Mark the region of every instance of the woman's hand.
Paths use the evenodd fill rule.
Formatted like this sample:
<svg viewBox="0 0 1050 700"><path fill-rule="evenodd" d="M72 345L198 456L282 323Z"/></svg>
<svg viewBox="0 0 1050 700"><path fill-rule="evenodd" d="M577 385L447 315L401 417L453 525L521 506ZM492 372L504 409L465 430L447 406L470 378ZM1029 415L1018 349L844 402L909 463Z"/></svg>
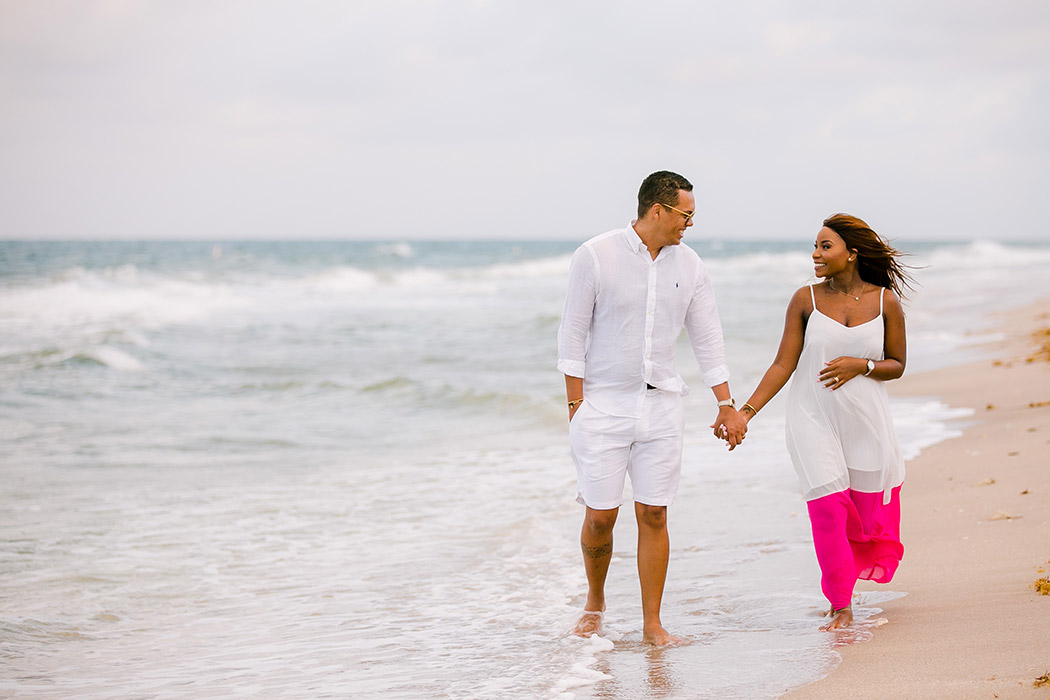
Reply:
<svg viewBox="0 0 1050 700"><path fill-rule="evenodd" d="M818 380L826 387L834 391L842 386L847 382L859 375L863 375L867 369L867 360L862 358L848 357L839 357L829 362L825 363L825 367L820 371Z"/></svg>

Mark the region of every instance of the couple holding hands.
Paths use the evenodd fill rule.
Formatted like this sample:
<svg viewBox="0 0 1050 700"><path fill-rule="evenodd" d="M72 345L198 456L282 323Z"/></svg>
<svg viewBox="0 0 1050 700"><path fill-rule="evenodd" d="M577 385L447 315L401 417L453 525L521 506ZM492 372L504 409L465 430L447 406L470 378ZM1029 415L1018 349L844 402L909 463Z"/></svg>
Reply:
<svg viewBox="0 0 1050 700"><path fill-rule="evenodd" d="M696 212L691 183L680 175L662 170L647 177L639 188L637 218L629 226L591 238L572 257L564 313L558 333L558 369L565 375L571 455L577 469L577 501L587 508L580 539L588 585L587 599L574 631L582 637L601 633L605 607L604 586L612 554L613 529L622 500L625 477L630 474L638 529L638 563L645 642L660 646L682 642L663 627L659 614L670 552L666 513L679 484L684 430L683 397L689 390L675 369L675 343L685 328L705 382L719 405L713 432L733 450L744 440L748 424L794 375L788 393L786 432L788 449L807 502L823 591L830 604L828 630L852 623L851 599L856 580L890 581L902 556L899 490L904 477L903 459L891 417L884 382L902 376L906 359L905 320L899 296L910 280L896 252L860 219L842 213L827 218L817 234L813 253L814 275L822 280L796 290L788 305L783 335L775 358L748 401L738 408L730 392L722 331L710 278L700 256L680 243Z"/></svg>

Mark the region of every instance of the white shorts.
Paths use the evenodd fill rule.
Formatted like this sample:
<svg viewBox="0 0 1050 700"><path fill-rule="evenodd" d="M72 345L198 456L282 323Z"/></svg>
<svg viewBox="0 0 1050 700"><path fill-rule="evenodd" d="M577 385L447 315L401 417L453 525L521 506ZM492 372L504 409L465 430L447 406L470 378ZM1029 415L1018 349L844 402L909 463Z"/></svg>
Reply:
<svg viewBox="0 0 1050 700"><path fill-rule="evenodd" d="M622 504L625 476L629 473L635 502L656 506L669 506L679 486L684 429L684 412L682 398L676 393L647 390L639 419L606 415L585 400L569 424L570 451L577 470L577 502L597 510L615 509Z"/></svg>

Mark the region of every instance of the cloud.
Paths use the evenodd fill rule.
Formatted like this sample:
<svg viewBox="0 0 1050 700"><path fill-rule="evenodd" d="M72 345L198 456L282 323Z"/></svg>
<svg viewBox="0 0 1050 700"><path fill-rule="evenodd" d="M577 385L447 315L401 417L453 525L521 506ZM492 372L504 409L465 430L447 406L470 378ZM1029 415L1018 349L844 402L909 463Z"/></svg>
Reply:
<svg viewBox="0 0 1050 700"><path fill-rule="evenodd" d="M896 2L854 7L822 1L714 3L375 1L172 3L44 1L0 4L0 205L6 213L0 237L32 237L578 238L627 221L638 182L652 169L679 169L699 186L698 234L713 236L796 236L832 210L849 210L919 237L940 234L934 220L961 237L1015 236L1047 187L1047 139L1041 122L1050 92L1050 9L1041 2Z"/></svg>

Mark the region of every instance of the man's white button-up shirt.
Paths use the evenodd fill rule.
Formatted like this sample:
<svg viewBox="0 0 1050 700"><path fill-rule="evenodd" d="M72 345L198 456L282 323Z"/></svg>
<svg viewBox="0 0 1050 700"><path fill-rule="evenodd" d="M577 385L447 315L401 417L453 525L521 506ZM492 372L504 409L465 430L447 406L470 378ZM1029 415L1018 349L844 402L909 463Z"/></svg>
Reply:
<svg viewBox="0 0 1050 700"><path fill-rule="evenodd" d="M636 418L648 383L664 391L688 394L688 388L675 367L675 345L683 327L687 332L705 384L711 388L730 379L725 360L723 336L710 277L700 257L686 245L664 246L654 261L632 225L591 238L577 249L571 261L566 301L558 336L558 369L566 375L584 378L584 396L594 407L610 415Z"/></svg>

